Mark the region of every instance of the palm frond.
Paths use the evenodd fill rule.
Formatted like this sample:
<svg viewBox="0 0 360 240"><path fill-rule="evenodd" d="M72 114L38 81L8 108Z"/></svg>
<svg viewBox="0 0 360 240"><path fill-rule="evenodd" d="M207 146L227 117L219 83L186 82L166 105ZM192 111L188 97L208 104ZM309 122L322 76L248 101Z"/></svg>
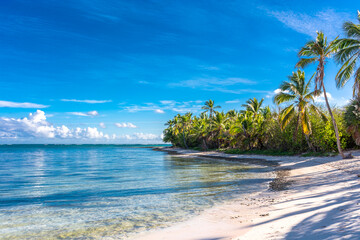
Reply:
<svg viewBox="0 0 360 240"><path fill-rule="evenodd" d="M314 63L317 59L317 57L314 57L310 58L301 58L295 66L297 68L304 68L308 66L310 64Z"/></svg>
<svg viewBox="0 0 360 240"><path fill-rule="evenodd" d="M310 107L310 111L316 114L321 117L321 119L325 122L329 121L328 120L328 119L324 112L323 112L317 107L313 104L311 104Z"/></svg>
<svg viewBox="0 0 360 240"><path fill-rule="evenodd" d="M278 105L282 103L291 101L295 99L296 97L295 95L283 92L280 93L275 95L274 98L274 102Z"/></svg>
<svg viewBox="0 0 360 240"><path fill-rule="evenodd" d="M294 116L295 115L295 111L294 104L292 104L282 110L280 114L280 124L282 129L284 129L288 124Z"/></svg>
<svg viewBox="0 0 360 240"><path fill-rule="evenodd" d="M354 57L352 57L346 61L340 69L335 78L337 87L340 88L344 86L350 78L354 72L354 70L356 66L356 62L357 58L353 56Z"/></svg>
<svg viewBox="0 0 360 240"><path fill-rule="evenodd" d="M355 54L360 48L360 41L355 39L341 39L340 41L339 39L338 47L337 51L334 57L336 62L341 63L343 63Z"/></svg>
<svg viewBox="0 0 360 240"><path fill-rule="evenodd" d="M345 22L343 25L344 32L346 33L348 37L356 38L360 38L360 25L355 24L351 22Z"/></svg>
<svg viewBox="0 0 360 240"><path fill-rule="evenodd" d="M360 89L360 66L356 71L354 75L354 79L353 92L353 96L355 96L359 97Z"/></svg>

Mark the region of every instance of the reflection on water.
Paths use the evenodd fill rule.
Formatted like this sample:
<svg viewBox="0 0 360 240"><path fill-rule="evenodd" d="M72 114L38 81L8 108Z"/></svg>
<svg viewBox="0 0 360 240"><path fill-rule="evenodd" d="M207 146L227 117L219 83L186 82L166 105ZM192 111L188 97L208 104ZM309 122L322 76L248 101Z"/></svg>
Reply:
<svg viewBox="0 0 360 240"><path fill-rule="evenodd" d="M267 176L268 167L251 167L232 162L213 160L185 159L144 148L131 148L115 146L35 146L31 147L15 146L0 146L0 232L0 238L19 239L43 239L76 238L96 239L106 237L124 237L136 232L167 225L187 218L214 204L233 197L248 193L264 186L264 182L269 180Z"/></svg>

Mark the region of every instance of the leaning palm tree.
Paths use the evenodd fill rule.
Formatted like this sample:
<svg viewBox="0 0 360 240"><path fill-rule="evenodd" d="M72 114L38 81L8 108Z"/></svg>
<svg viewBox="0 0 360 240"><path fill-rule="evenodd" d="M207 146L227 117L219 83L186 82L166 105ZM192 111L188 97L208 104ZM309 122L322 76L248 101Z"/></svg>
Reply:
<svg viewBox="0 0 360 240"><path fill-rule="evenodd" d="M304 68L310 64L317 63L317 68L315 74L315 91L318 92L322 89L327 107L332 120L337 142L337 147L339 152L343 158L346 158L341 148L339 134L337 125L330 106L328 100L324 83L324 71L326 60L332 56L336 49L337 38L336 40L329 42L327 42L327 38L325 37L323 32L317 32L317 37L315 40L311 40L304 45L299 52L298 56L300 59L296 65L296 67Z"/></svg>
<svg viewBox="0 0 360 240"><path fill-rule="evenodd" d="M359 25L351 22L345 22L343 26L344 31L348 38L338 40L337 46L338 50L335 56L335 59L337 62L343 64L336 76L336 83L338 88L343 87L354 74L353 96L359 98L360 98L360 67L357 63L360 59L360 13L358 10L358 17Z"/></svg>
<svg viewBox="0 0 360 240"><path fill-rule="evenodd" d="M314 149L310 143L309 136L311 133L311 124L308 116L309 112L312 112L319 115L324 121L327 121L325 114L321 112L321 110L314 105L314 97L318 96L319 92L317 91L310 91L310 85L312 78L306 83L305 79L305 75L304 71L298 70L292 73L293 74L288 77L288 81L281 82L280 88L280 92L274 96L274 102L278 105L284 103L291 103L280 112L280 125L282 130L292 121L290 120L296 119L296 126L293 137L296 142L297 132L300 124L302 127L302 131L305 136L307 142L310 149Z"/></svg>
<svg viewBox="0 0 360 240"><path fill-rule="evenodd" d="M209 100L205 102L205 106L202 107L203 110L207 110L204 112L209 112L210 119L211 118L212 118L215 111L215 109L222 108L219 106L214 106L214 101L210 99L211 100Z"/></svg>
<svg viewBox="0 0 360 240"><path fill-rule="evenodd" d="M259 101L255 98L251 99L250 99L246 101L246 104L241 105L247 109L245 110L251 112L255 115L259 114L259 113L261 109L262 104L264 100L265 99L262 99ZM244 112L243 110L242 112Z"/></svg>

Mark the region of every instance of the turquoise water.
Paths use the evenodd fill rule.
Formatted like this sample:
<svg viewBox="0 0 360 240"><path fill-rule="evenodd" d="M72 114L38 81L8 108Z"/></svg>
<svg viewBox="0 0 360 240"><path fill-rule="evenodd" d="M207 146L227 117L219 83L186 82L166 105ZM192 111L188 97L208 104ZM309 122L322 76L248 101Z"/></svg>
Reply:
<svg viewBox="0 0 360 240"><path fill-rule="evenodd" d="M135 233L155 228L163 227L188 218L211 206L222 201L258 190L266 185L269 167L251 167L232 162L213 160L185 159L147 148L111 145L61 146L14 146L0 146L0 239L78 239L125 238Z"/></svg>

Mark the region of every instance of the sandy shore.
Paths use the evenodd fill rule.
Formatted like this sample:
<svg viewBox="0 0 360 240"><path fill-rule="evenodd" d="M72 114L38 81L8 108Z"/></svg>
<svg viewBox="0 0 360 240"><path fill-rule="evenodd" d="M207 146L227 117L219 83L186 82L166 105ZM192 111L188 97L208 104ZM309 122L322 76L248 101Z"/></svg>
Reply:
<svg viewBox="0 0 360 240"><path fill-rule="evenodd" d="M228 160L241 161L255 164L262 161L279 169L292 169L284 172L289 175L284 178L280 179L280 185L285 178L284 184L291 182L287 189L282 191L274 191L268 190L255 193L246 198L232 200L222 205L206 210L198 216L186 221L167 228L143 233L135 239L140 240L158 240L162 239L183 240L213 240L232 239L236 240L279 239L360 239L360 152L353 152L354 159L342 160L339 156L333 157L283 157L248 155L233 155L215 152L201 152L178 149L165 149L180 157L197 157L224 158ZM278 175L283 175L284 171L280 171Z"/></svg>

